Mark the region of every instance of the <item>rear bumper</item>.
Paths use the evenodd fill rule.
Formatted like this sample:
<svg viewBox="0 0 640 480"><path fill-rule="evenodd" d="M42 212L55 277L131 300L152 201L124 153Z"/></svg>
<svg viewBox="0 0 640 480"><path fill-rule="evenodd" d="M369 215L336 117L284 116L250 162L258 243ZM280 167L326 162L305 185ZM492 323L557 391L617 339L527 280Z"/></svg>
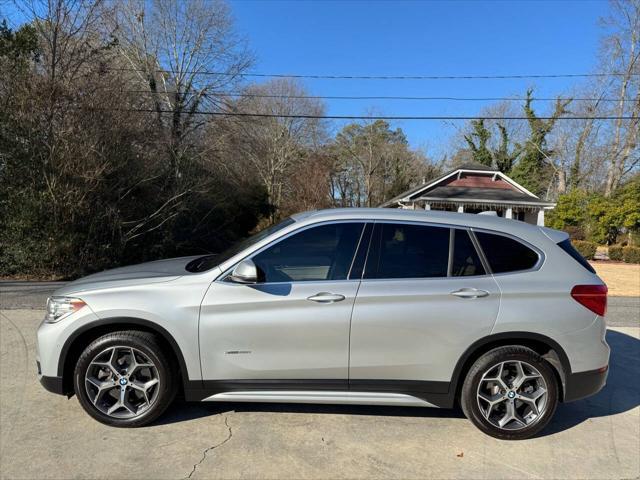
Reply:
<svg viewBox="0 0 640 480"><path fill-rule="evenodd" d="M608 365L596 370L574 373L567 376L565 383L564 401L569 402L581 399L595 394L601 390L605 385L608 374Z"/></svg>
<svg viewBox="0 0 640 480"><path fill-rule="evenodd" d="M61 395L65 395L62 377L54 376L40 376L40 382L47 391Z"/></svg>

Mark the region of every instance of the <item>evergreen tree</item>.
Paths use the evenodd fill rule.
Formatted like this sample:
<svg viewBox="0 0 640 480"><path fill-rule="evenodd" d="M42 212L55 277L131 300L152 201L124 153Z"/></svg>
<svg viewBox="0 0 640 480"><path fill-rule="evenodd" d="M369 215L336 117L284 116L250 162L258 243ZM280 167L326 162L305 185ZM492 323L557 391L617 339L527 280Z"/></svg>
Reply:
<svg viewBox="0 0 640 480"><path fill-rule="evenodd" d="M484 123L484 119L478 119L471 122L473 129L472 134L463 136L466 142L467 142L471 150L474 161L480 164L488 166L492 166L493 160L492 154L487 145L489 140L491 137L491 131L487 129ZM476 138L478 143L476 145Z"/></svg>
<svg viewBox="0 0 640 480"><path fill-rule="evenodd" d="M503 173L509 174L515 161L522 150L518 147L511 151L509 146L510 140L508 131L504 125L498 123L497 126L500 132L500 145L496 148L489 147L489 143L493 132L485 126L485 119L471 121L472 131L469 135L465 135L464 138L470 148L473 161L477 163L491 167L494 166Z"/></svg>
<svg viewBox="0 0 640 480"><path fill-rule="evenodd" d="M512 171L512 178L536 195L544 196L554 175L554 171L550 159L555 153L547 147L547 136L553 128L558 118L568 112L566 108L572 99L562 100L557 98L553 114L547 119L540 119L533 109L532 104L533 99L532 95L533 91L529 89L527 95L524 110L527 118L530 131L529 136L522 148L523 155Z"/></svg>
<svg viewBox="0 0 640 480"><path fill-rule="evenodd" d="M497 126L500 131L501 142L498 148L492 152L497 169L506 174L510 174L514 163L520 154L521 150L518 146L513 151L509 152L509 137L508 132L505 126L501 124L497 124Z"/></svg>

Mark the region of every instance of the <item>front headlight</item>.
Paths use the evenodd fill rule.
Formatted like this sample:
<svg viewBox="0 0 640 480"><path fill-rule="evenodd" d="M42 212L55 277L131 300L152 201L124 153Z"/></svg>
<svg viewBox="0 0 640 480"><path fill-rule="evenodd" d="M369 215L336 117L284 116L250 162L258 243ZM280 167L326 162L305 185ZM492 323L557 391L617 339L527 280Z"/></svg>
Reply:
<svg viewBox="0 0 640 480"><path fill-rule="evenodd" d="M47 299L47 312L44 321L47 323L55 323L70 314L83 308L86 304L85 302L77 298L65 297L51 297Z"/></svg>

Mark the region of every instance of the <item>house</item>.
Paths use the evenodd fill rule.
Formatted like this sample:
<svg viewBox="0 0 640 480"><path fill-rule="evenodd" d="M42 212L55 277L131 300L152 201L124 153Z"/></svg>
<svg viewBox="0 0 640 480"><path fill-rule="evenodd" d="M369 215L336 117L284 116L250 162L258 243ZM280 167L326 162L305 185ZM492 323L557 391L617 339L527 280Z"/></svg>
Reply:
<svg viewBox="0 0 640 480"><path fill-rule="evenodd" d="M544 225L545 210L552 210L556 204L541 199L498 170L478 164L465 164L437 178L424 183L418 187L406 191L381 205L381 207L410 209L442 210L472 213L493 212L499 216L523 221L533 224Z"/></svg>

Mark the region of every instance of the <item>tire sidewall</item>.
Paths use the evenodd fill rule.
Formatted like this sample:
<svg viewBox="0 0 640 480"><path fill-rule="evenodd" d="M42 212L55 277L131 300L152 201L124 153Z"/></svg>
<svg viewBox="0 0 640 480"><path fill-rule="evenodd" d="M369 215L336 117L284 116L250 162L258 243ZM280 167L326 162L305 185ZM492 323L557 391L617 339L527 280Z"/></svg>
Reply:
<svg viewBox="0 0 640 480"><path fill-rule="evenodd" d="M465 415L483 432L496 438L507 440L518 440L532 437L546 426L554 415L558 401L558 385L555 373L550 365L534 351L523 347L502 347L490 351L475 362L468 374L463 387L461 401ZM483 375L493 366L499 363L511 360L519 360L530 364L539 371L547 385L547 406L541 418L532 425L516 430L503 430L493 425L486 420L480 410L476 396L479 383Z"/></svg>
<svg viewBox="0 0 640 480"><path fill-rule="evenodd" d="M108 425L120 427L133 427L148 424L162 414L175 395L174 376L171 368L162 350L156 342L144 340L127 332L117 332L99 338L90 344L83 352L79 358L74 371L74 389L80 403L87 413L100 422ZM91 362L99 353L109 348L117 346L132 347L144 353L156 366L160 383L160 389L155 402L149 409L139 416L131 418L114 418L103 413L94 406L86 391L84 378Z"/></svg>

